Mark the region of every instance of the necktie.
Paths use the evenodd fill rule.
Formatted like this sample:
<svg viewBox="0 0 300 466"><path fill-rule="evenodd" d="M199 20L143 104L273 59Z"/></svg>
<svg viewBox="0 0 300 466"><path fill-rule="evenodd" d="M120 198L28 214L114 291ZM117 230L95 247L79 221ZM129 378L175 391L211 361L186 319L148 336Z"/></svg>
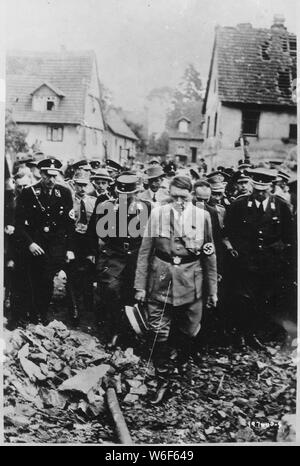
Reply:
<svg viewBox="0 0 300 466"><path fill-rule="evenodd" d="M87 217L85 205L83 200L81 198L80 203L80 214L79 223L87 225Z"/></svg>
<svg viewBox="0 0 300 466"><path fill-rule="evenodd" d="M153 198L153 202L156 202L156 195L154 192L153 196L152 200Z"/></svg>
<svg viewBox="0 0 300 466"><path fill-rule="evenodd" d="M264 213L263 203L261 202L258 208L259 217L261 217L265 214Z"/></svg>

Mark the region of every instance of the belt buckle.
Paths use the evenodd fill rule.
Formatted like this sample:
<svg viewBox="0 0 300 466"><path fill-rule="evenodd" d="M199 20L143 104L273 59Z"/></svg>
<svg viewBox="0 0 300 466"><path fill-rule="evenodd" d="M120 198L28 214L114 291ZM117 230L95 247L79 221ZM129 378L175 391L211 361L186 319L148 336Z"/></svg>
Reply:
<svg viewBox="0 0 300 466"><path fill-rule="evenodd" d="M125 252L128 252L129 250L129 243L127 242L125 243L123 243L123 248Z"/></svg>
<svg viewBox="0 0 300 466"><path fill-rule="evenodd" d="M174 256L173 259L173 263L174 265L178 265L181 264L182 260L181 257L177 256Z"/></svg>

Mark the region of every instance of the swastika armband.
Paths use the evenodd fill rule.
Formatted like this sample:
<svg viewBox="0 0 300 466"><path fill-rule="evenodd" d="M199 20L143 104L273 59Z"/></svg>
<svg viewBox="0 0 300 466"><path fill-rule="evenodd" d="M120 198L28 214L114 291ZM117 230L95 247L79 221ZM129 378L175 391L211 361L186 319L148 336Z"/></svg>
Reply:
<svg viewBox="0 0 300 466"><path fill-rule="evenodd" d="M210 256L208 255L212 255L215 251L215 248L213 243L209 242L204 244L202 250L204 254Z"/></svg>

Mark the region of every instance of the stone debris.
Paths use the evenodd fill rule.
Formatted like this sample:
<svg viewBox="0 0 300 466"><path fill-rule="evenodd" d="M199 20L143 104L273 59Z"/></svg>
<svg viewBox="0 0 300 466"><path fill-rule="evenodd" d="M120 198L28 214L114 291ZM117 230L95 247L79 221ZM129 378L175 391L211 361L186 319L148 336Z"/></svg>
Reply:
<svg viewBox="0 0 300 466"><path fill-rule="evenodd" d="M82 436L90 441L97 436L97 443L111 443L113 436L112 426L108 420L109 416L105 398L107 386L117 386L119 399L125 401L126 395L132 404L147 392L145 385L142 386L142 381L131 377L132 385L125 383L127 376L121 371L135 368L140 359L134 353L132 348L107 352L96 337L77 330L70 330L61 322L55 320L47 326L29 324L25 330L17 329L11 332L5 329L4 335L6 344L4 370L4 385L5 405L4 409L5 439L11 443L22 442L55 443L74 442L74 430L79 443L83 441ZM74 425L82 427L74 429ZM135 390L133 395L131 389Z"/></svg>

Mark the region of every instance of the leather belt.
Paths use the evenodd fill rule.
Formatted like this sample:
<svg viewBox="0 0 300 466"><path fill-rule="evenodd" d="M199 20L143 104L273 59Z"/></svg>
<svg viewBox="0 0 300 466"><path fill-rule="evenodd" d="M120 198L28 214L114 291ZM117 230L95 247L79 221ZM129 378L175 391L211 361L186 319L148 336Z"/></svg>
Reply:
<svg viewBox="0 0 300 466"><path fill-rule="evenodd" d="M174 265L178 265L183 264L195 262L200 258L196 256L172 256L166 253L156 249L155 253L156 257L157 257L163 261L166 262L170 263Z"/></svg>

